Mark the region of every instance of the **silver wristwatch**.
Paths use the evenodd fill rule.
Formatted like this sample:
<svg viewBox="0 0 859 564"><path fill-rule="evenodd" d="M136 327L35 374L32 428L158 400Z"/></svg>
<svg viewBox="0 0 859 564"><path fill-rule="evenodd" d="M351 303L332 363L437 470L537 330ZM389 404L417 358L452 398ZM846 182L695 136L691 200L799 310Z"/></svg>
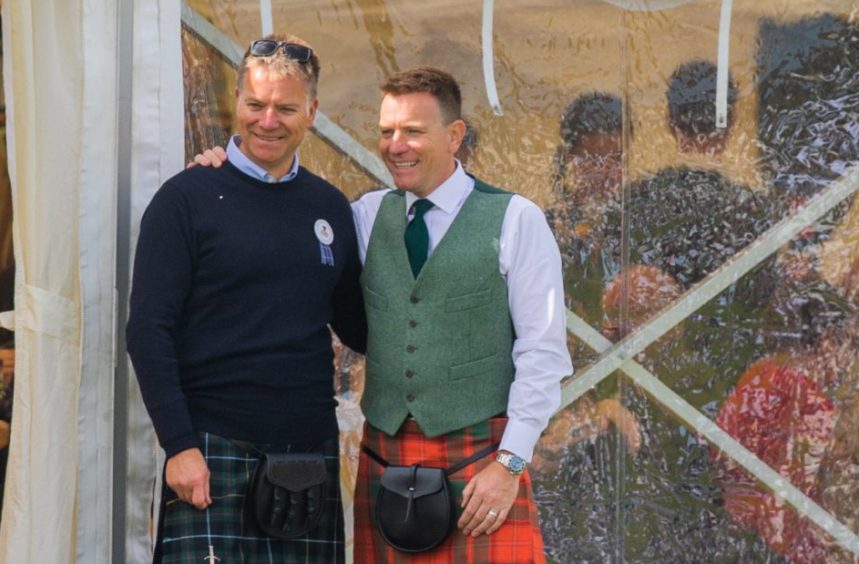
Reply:
<svg viewBox="0 0 859 564"><path fill-rule="evenodd" d="M522 458L508 451L498 451L496 457L496 461L506 468L511 475L518 476L525 472L527 462Z"/></svg>

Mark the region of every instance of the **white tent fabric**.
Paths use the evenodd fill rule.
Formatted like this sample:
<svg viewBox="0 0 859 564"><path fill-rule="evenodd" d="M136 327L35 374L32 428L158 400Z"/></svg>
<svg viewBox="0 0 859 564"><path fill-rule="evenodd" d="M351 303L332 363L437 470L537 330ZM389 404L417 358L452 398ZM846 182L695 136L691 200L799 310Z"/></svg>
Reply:
<svg viewBox="0 0 859 564"><path fill-rule="evenodd" d="M119 166L131 167L133 201L130 221L135 225L152 193L166 178L181 169L183 159L183 119L179 0L134 2L134 17L127 22L118 21L118 3L110 0L7 0L3 5L4 76L7 112L8 162L13 191L15 256L17 265L15 315L2 315L2 324L16 330L16 378L11 445L0 536L0 562L111 562L115 331L115 291L117 183ZM133 390L129 413L128 538L128 561L145 561L150 553L149 503L155 470L151 429ZM118 164L119 108L119 25L129 26L120 32L134 34L132 162Z"/></svg>
<svg viewBox="0 0 859 564"><path fill-rule="evenodd" d="M87 62L109 60L116 25L107 1L102 8L103 17L83 17L83 2L36 0L3 3L4 76L7 108L8 163L13 192L15 256L17 267L15 307L16 355L14 415L0 538L0 560L7 562L73 562L75 555L77 473L79 454L77 424L81 358L81 291L78 275L79 188L83 180L99 183L99 177L115 179L114 160L103 155L115 149L110 123L117 107L110 74L96 78L86 74ZM98 144L103 154L96 158L91 154L99 149ZM85 132L102 138L91 137L86 144Z"/></svg>
<svg viewBox="0 0 859 564"><path fill-rule="evenodd" d="M81 359L77 439L79 447L77 472L78 482L76 513L76 561L103 564L110 563L112 506L114 387L114 305L116 238L118 113L120 109L118 95L118 38L117 3L106 0L80 2L76 17L83 23L80 44L83 55L79 71L83 87L81 130L70 133L80 146L80 171L75 180L79 206L78 247L82 318L80 340Z"/></svg>
<svg viewBox="0 0 859 564"><path fill-rule="evenodd" d="M134 55L131 182L131 239L129 252L134 253L140 218L153 195L163 182L184 167L184 99L180 21L181 8L179 0L151 0L146 2L134 2ZM153 479L159 478L163 462L163 453L155 441L151 422L142 405L136 379L130 378L128 389L128 410L126 500L126 562L145 562L151 560L152 523L150 519L150 508L153 501L157 510L158 495L153 497L153 491L160 491L160 480L153 490Z"/></svg>

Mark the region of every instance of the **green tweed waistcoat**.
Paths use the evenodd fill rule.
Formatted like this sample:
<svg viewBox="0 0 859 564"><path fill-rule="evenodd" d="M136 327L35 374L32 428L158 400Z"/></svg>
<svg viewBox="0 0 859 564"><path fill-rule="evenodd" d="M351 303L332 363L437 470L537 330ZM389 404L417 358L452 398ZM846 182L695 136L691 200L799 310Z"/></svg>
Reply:
<svg viewBox="0 0 859 564"><path fill-rule="evenodd" d="M512 348L514 333L509 311L506 284L499 271L499 242L503 218L512 195L477 181L475 187L446 233L415 279L410 268L404 242L406 216L404 192L395 190L385 196L373 226L362 276L362 285L370 328L366 358L366 381L361 406L369 423L390 435L395 433L410 413L428 437L438 436L487 419L506 410L510 385L513 380Z"/></svg>

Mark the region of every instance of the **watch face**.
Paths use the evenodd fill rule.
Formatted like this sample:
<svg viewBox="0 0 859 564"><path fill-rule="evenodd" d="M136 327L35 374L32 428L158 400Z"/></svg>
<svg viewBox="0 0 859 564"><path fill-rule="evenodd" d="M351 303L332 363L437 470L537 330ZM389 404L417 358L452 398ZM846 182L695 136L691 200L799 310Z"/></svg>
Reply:
<svg viewBox="0 0 859 564"><path fill-rule="evenodd" d="M510 457L508 467L511 471L515 473L519 473L524 472L526 464L524 459L514 455Z"/></svg>
<svg viewBox="0 0 859 564"><path fill-rule="evenodd" d="M525 471L526 465L525 460L511 453L503 453L498 455L497 460L513 474L520 474Z"/></svg>

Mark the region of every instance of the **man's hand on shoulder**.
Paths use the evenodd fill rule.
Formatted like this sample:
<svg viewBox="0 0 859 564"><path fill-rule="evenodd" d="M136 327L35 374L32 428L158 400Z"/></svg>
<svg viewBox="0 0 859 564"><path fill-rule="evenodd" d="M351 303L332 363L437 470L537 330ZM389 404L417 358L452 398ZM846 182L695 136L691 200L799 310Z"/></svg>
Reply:
<svg viewBox="0 0 859 564"><path fill-rule="evenodd" d="M490 535L500 528L506 519L519 491L520 481L520 476L511 474L506 468L496 461L492 461L472 478L463 491L462 505L464 509L463 513L457 524L464 534L476 537L484 533Z"/></svg>
<svg viewBox="0 0 859 564"><path fill-rule="evenodd" d="M195 155L194 159L186 165L186 168L191 168L198 165L206 167L210 167L219 168L222 164L228 160L224 148L216 145L214 148L203 151L203 153Z"/></svg>
<svg viewBox="0 0 859 564"><path fill-rule="evenodd" d="M210 495L210 473L202 453L199 448L191 448L178 453L168 459L166 465L166 483L176 493L180 500L192 505L196 508L202 510L208 507L212 502Z"/></svg>

